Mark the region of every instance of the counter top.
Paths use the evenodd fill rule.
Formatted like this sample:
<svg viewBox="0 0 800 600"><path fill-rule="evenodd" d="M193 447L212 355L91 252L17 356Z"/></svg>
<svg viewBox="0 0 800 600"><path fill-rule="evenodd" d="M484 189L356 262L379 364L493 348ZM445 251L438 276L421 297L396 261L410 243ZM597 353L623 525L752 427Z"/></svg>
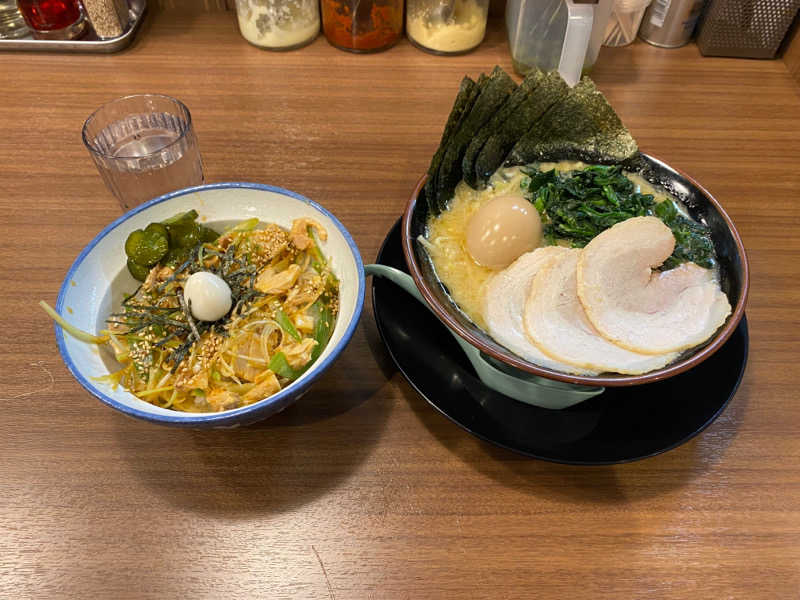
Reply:
<svg viewBox="0 0 800 600"><path fill-rule="evenodd" d="M369 300L353 340L336 365L299 403L261 424L237 430L199 432L162 428L123 417L91 397L70 375L58 355L50 319L36 306L40 298L54 304L61 281L78 252L120 212L79 139L83 120L99 105L117 96L154 91L182 99L192 111L208 181L253 181L287 187L322 203L350 229L366 262L372 261L435 149L461 77L511 65L500 20L493 23L482 47L462 57L439 57L420 52L405 40L383 54L355 55L335 50L321 37L304 49L286 53L263 52L241 39L232 12L197 14L152 11L130 48L114 56L4 53L0 60L0 208L1 396L4 415L0 422L0 588L15 598L617 598L790 598L800 596L800 345L798 339L800 93L783 62L702 57L694 45L669 51L641 43L602 51L592 76L645 151L694 176L722 203L740 229L751 263L750 358L740 389L722 415L698 437L670 452L638 462L605 467L572 467L528 459L474 438L429 406L395 369L378 336Z"/></svg>

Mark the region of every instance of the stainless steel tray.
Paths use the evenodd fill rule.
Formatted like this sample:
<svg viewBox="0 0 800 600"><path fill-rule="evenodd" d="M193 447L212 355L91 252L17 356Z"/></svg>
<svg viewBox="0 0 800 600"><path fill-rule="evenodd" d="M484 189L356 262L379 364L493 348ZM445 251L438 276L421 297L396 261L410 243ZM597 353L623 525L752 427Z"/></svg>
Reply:
<svg viewBox="0 0 800 600"><path fill-rule="evenodd" d="M92 29L84 38L77 40L43 40L35 39L31 36L15 39L0 39L0 50L53 51L75 53L112 53L123 49L131 43L145 15L148 0L128 0L129 6L129 19L124 33L118 37L106 39L99 39Z"/></svg>

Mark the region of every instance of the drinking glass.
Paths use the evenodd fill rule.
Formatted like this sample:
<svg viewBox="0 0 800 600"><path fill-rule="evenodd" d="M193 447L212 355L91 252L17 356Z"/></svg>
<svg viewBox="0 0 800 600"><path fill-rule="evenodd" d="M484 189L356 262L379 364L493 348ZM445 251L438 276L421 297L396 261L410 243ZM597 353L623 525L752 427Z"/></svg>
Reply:
<svg viewBox="0 0 800 600"><path fill-rule="evenodd" d="M82 134L83 140L109 190L115 195L124 212L148 200L175 190L202 184L204 180L201 159L189 109L179 100L164 95L144 94L124 97L105 104L92 114L84 124Z"/></svg>

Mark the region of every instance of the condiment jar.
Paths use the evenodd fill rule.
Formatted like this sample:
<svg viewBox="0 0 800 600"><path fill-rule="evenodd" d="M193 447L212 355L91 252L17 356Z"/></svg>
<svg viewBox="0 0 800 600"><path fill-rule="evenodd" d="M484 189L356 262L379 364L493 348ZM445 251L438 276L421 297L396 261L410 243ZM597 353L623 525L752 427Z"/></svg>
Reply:
<svg viewBox="0 0 800 600"><path fill-rule="evenodd" d="M412 43L423 50L438 54L458 54L467 52L477 47L484 39L488 14L489 0L408 0L406 19L406 33Z"/></svg>
<svg viewBox="0 0 800 600"><path fill-rule="evenodd" d="M236 11L240 31L245 40L261 48L272 50L290 50L306 45L315 39L320 30L320 15L317 0L236 0Z"/></svg>
<svg viewBox="0 0 800 600"><path fill-rule="evenodd" d="M67 40L79 38L86 32L86 17L78 0L17 0L17 5L28 27L33 31L34 37L38 39L61 40Z"/></svg>
<svg viewBox="0 0 800 600"><path fill-rule="evenodd" d="M321 0L323 31L329 43L340 49L355 52L373 52L387 49L396 43L401 37L403 24L403 0Z"/></svg>

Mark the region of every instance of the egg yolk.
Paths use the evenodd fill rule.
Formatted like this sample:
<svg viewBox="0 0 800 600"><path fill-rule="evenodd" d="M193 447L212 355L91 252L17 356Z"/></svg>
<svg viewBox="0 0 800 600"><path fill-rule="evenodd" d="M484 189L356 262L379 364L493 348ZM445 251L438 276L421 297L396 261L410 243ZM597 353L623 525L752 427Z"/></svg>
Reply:
<svg viewBox="0 0 800 600"><path fill-rule="evenodd" d="M503 269L523 254L532 250L541 244L542 226L538 212L530 202L521 196L498 196L485 204L475 212L467 223L466 234L466 249L476 263L492 269Z"/></svg>
<svg viewBox="0 0 800 600"><path fill-rule="evenodd" d="M183 292L193 317L202 321L215 321L223 317L230 310L232 303L232 296L230 288L224 280L211 272L199 271L189 276L184 284Z"/></svg>

